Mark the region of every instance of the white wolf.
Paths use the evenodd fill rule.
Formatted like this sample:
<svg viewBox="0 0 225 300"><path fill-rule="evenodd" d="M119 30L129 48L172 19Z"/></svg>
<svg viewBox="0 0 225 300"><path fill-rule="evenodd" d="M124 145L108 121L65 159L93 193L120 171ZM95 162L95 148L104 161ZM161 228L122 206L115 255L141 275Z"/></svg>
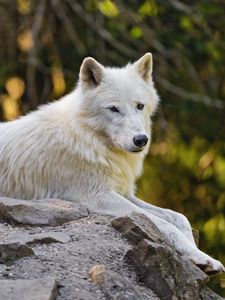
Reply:
<svg viewBox="0 0 225 300"><path fill-rule="evenodd" d="M16 120L0 124L0 195L4 196L24 199L57 198L74 201L79 201L87 205L90 211L117 216L124 215L134 211L143 213L149 217L164 235L166 240L182 254L190 258L195 264L204 266L206 272L221 272L225 270L222 264L201 251L196 247L189 222L183 215L167 209L162 209L143 202L135 197L135 180L141 173L143 160L148 151L151 135L151 117L157 107L159 99L152 80L152 55L148 52L136 62L123 68L108 68L104 67L92 58L85 58L81 66L78 85L75 90L58 101L42 107L38 110Z"/></svg>

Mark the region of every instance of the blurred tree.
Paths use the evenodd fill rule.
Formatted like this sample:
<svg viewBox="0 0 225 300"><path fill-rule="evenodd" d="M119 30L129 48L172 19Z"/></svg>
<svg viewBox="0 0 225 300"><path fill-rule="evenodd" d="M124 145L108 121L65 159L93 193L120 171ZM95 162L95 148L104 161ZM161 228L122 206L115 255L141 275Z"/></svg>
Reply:
<svg viewBox="0 0 225 300"><path fill-rule="evenodd" d="M9 120L36 108L38 105L61 96L73 88L78 77L79 66L84 57L90 55L108 65L123 65L129 60L138 59L144 52L151 51L154 56L154 79L162 99L162 104L155 123L153 144L145 166L144 174L139 183L139 193L141 197L158 205L180 211L186 215L201 232L201 248L221 260L225 263L225 166L225 44L225 20L224 16L225 4L223 0L202 1L157 0L128 0L86 0L82 1L68 0L0 0L0 119ZM212 283L221 294L225 295L218 279Z"/></svg>

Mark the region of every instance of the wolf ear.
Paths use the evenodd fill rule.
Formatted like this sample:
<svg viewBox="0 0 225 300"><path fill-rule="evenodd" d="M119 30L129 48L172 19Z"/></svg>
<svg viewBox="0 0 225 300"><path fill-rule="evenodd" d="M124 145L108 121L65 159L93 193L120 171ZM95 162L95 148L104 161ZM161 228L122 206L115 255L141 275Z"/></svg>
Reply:
<svg viewBox="0 0 225 300"><path fill-rule="evenodd" d="M151 77L153 65L152 58L152 54L148 52L132 65L134 66L136 72L146 81L148 81Z"/></svg>
<svg viewBox="0 0 225 300"><path fill-rule="evenodd" d="M96 61L96 60L91 57L88 57L84 59L80 69L79 77L81 81L85 86L90 87L95 87L99 85L102 79L103 70L103 66Z"/></svg>

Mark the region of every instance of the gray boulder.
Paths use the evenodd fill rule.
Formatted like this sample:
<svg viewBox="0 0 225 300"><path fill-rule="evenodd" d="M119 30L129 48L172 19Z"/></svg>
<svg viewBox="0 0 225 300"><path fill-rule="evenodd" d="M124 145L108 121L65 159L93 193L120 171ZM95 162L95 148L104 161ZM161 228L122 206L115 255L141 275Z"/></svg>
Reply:
<svg viewBox="0 0 225 300"><path fill-rule="evenodd" d="M0 263L4 263L11 262L20 258L29 256L34 255L34 253L32 249L27 245L25 245L21 243L19 241L17 242L12 242L0 243Z"/></svg>
<svg viewBox="0 0 225 300"><path fill-rule="evenodd" d="M223 299L205 286L209 279L205 273L188 259L178 253L170 245L166 244L159 230L145 215L138 213L133 213L126 216L117 218L112 221L112 226L123 234L121 235L126 238L135 245L132 249L127 252L125 256L126 261L135 267L137 271L137 274L141 281L157 295L160 299L175 300L173 299L186 300L197 300L202 299L206 300L215 299Z"/></svg>
<svg viewBox="0 0 225 300"><path fill-rule="evenodd" d="M57 295L57 287L56 283L55 278L49 277L45 278L36 279L28 280L0 280L0 299L3 300L16 300L55 300Z"/></svg>
<svg viewBox="0 0 225 300"><path fill-rule="evenodd" d="M58 226L70 221L79 219L88 215L88 210L83 206L76 203L61 200L57 199L49 199L30 201L32 200L23 200L7 198L0 198L0 221L2 220L6 221L10 223L22 224L37 225L45 225Z"/></svg>

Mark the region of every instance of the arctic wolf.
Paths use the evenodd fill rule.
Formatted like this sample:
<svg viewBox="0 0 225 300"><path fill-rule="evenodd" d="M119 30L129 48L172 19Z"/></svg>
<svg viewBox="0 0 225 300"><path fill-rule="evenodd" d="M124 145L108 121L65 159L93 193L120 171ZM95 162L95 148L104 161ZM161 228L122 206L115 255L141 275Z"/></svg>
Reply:
<svg viewBox="0 0 225 300"><path fill-rule="evenodd" d="M0 124L0 196L27 199L56 198L81 202L87 205L90 211L117 216L125 215L134 211L147 215L155 224L165 237L166 241L176 248L178 252L190 258L195 264L204 266L206 272L223 272L224 268L221 263L202 252L196 247L189 222L183 215L167 209L162 209L146 203L135 197L135 180L141 173L144 158L148 151L151 138L151 117L157 108L159 99L152 80L152 56L149 52L134 63L122 68L111 68L105 67L92 58L85 58L80 68L79 81L75 90L60 100L45 106L17 120Z"/></svg>

